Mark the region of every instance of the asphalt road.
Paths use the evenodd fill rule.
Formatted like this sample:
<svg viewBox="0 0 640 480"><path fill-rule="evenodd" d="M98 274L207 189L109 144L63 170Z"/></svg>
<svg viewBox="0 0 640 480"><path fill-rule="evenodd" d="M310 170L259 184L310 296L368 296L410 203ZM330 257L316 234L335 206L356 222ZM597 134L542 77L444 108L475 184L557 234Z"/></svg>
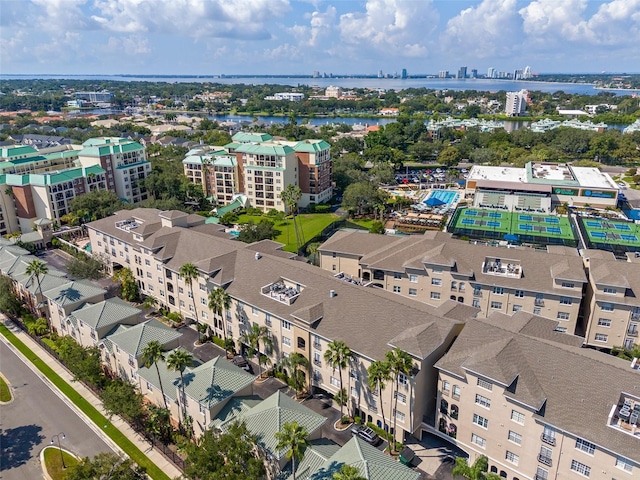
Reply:
<svg viewBox="0 0 640 480"><path fill-rule="evenodd" d="M62 447L82 457L91 457L101 452L110 452L110 447L72 411L35 373L31 371L10 348L0 341L0 369L11 385L14 398L13 402L2 406L0 412L0 480L30 480L42 478L42 472L39 459L39 455L42 449L49 445L54 435L64 432L66 437L61 443Z"/></svg>

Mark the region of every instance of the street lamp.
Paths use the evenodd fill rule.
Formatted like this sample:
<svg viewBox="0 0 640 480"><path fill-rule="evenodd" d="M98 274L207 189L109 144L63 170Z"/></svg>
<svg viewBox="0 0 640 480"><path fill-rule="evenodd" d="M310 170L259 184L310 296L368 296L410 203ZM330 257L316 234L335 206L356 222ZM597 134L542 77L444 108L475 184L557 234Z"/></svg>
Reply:
<svg viewBox="0 0 640 480"><path fill-rule="evenodd" d="M64 440L66 437L64 433L65 432L60 432L59 434L53 435L51 441L51 445L54 445L55 442L54 439L57 439L58 446L60 453L62 465L62 469L66 469L66 466L64 460L63 452L61 448L60 439Z"/></svg>

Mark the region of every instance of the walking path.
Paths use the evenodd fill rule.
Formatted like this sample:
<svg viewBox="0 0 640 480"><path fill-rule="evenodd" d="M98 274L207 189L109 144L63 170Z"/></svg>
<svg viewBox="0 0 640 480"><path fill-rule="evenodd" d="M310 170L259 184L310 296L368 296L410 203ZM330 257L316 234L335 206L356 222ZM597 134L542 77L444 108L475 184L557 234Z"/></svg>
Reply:
<svg viewBox="0 0 640 480"><path fill-rule="evenodd" d="M49 353L4 315L0 313L0 321L21 341L42 361L52 369L77 392L104 416L108 416L103 407L101 400L81 383L73 380L73 376ZM122 432L127 438L170 478L176 478L181 476L181 471L161 453L153 448L150 443L137 433L123 420L118 416L113 416L110 420L112 425ZM94 424L91 419L72 402L33 364L32 359L27 358L17 349L13 346L5 336L0 334L0 340L19 356L28 367L49 386L54 393L59 397L93 430L115 451L121 454L126 454L115 444L111 438L102 431L103 426Z"/></svg>

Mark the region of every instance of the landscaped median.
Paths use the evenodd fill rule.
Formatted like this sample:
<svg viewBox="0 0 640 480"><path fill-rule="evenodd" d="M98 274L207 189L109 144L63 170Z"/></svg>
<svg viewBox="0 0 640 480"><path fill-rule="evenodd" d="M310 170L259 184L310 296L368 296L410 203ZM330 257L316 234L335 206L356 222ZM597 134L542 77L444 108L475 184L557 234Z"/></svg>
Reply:
<svg viewBox="0 0 640 480"><path fill-rule="evenodd" d="M137 464L145 469L150 478L157 480L171 480L168 476L156 465L102 414L63 379L9 330L5 326L0 324L0 333L3 335L71 401L91 419L94 423Z"/></svg>

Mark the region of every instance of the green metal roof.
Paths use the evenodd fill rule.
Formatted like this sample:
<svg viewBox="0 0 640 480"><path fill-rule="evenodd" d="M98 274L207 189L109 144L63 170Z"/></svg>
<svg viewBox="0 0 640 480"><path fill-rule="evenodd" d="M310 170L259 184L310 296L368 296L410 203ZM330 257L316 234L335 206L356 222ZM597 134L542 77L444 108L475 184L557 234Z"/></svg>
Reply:
<svg viewBox="0 0 640 480"><path fill-rule="evenodd" d="M296 478L300 480L307 480L311 474L317 471L333 455L339 451L340 447L339 445L329 439L321 438L310 442L310 446L305 450L303 459L296 467ZM287 480L292 480L294 475L291 475Z"/></svg>
<svg viewBox="0 0 640 480"><path fill-rule="evenodd" d="M7 184L17 186L30 184L43 186L48 185L53 185L64 182L72 181L76 179L86 177L90 174L104 174L105 170L101 167L97 165L93 165L88 167L78 167L43 173L15 174L6 174L5 180Z"/></svg>
<svg viewBox="0 0 640 480"><path fill-rule="evenodd" d="M114 333L106 337L111 343L117 345L120 349L137 358L142 355L144 348L152 341L158 341L162 345L166 345L178 339L182 334L153 318L142 323L132 326L123 325Z"/></svg>
<svg viewBox="0 0 640 480"><path fill-rule="evenodd" d="M262 142L274 139L270 134L264 133L257 133L239 132L234 134L232 138L233 142L245 143L258 142Z"/></svg>
<svg viewBox="0 0 640 480"><path fill-rule="evenodd" d="M170 399L175 401L177 398L177 393L179 385L179 372L172 370L167 367L166 361L159 361L157 364L158 368L154 365L147 367L141 366L138 370L138 375L146 381L150 383L154 388L160 389L160 381L165 393ZM165 352L165 358L170 355L171 351ZM158 370L160 373L160 377L158 377ZM194 363L198 360L194 359ZM107 345L109 342L105 342Z"/></svg>
<svg viewBox="0 0 640 480"><path fill-rule="evenodd" d="M130 168L140 166L138 165L150 164L150 162L145 160L137 162L130 164L124 164L117 167L116 168L117 170L130 169Z"/></svg>
<svg viewBox="0 0 640 480"><path fill-rule="evenodd" d="M331 148L330 144L324 140L305 140L299 142L293 147L295 151L313 153Z"/></svg>
<svg viewBox="0 0 640 480"><path fill-rule="evenodd" d="M134 141L122 138L92 138L83 143L83 148L78 154L82 156L100 156L141 150L145 149L142 145Z"/></svg>
<svg viewBox="0 0 640 480"><path fill-rule="evenodd" d="M43 292L44 296L51 300L60 306L64 306L78 303L101 294L103 295L107 292L102 288L94 286L92 283L81 280L76 281L71 281L62 285Z"/></svg>
<svg viewBox="0 0 640 480"><path fill-rule="evenodd" d="M291 147L287 146L283 146L275 144L243 144L237 148L237 152L253 154L259 154L281 156L285 156L291 153L295 153Z"/></svg>
<svg viewBox="0 0 640 480"><path fill-rule="evenodd" d="M350 465L358 469L361 476L367 480L416 480L420 479L420 474L401 464L397 461L358 437L354 436L319 468L307 478L311 480L331 480L344 464Z"/></svg>
<svg viewBox="0 0 640 480"><path fill-rule="evenodd" d="M37 154L38 150L31 146L16 146L12 147L2 147L0 150L0 158L8 158L13 156L26 155Z"/></svg>
<svg viewBox="0 0 640 480"><path fill-rule="evenodd" d="M105 327L113 326L126 319L139 314L142 311L138 309L117 297L96 303L87 305L73 312L74 316L94 329L101 329Z"/></svg>

